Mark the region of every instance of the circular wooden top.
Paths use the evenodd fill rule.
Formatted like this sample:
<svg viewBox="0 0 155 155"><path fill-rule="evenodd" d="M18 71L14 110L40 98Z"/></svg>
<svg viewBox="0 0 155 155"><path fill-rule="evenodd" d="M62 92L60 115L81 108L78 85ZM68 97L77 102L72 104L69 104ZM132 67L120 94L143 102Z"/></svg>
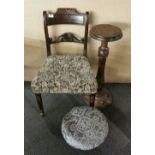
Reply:
<svg viewBox="0 0 155 155"><path fill-rule="evenodd" d="M90 36L95 39L97 40L104 41L114 41L118 40L122 37L122 33L121 29L115 26L108 24L99 24L101 25L96 25L91 28L90 32Z"/></svg>

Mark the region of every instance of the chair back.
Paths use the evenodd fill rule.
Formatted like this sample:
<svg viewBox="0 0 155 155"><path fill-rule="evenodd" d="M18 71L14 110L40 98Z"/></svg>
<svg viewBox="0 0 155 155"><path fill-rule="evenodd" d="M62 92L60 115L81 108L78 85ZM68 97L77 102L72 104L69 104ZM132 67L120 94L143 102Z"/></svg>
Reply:
<svg viewBox="0 0 155 155"><path fill-rule="evenodd" d="M72 8L58 8L56 12L54 13L53 13L49 11L43 11L44 25L45 38L47 51L47 56L50 56L52 52L51 49L50 45L52 44L64 42L71 42L83 44L83 55L86 56L87 56L87 49L88 31L88 26L89 22L88 20L89 12L81 13L79 13L76 9ZM76 37L78 36L71 32L69 32L63 33L63 34L59 36L54 39L51 37L49 35L48 27L54 25L58 25L60 24L66 24L81 25L85 27L83 37Z"/></svg>

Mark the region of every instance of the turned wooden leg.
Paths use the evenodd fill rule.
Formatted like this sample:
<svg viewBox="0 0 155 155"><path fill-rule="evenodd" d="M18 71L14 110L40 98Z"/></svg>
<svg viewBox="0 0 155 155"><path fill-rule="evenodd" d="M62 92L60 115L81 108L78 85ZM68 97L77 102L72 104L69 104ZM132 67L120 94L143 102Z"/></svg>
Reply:
<svg viewBox="0 0 155 155"><path fill-rule="evenodd" d="M98 70L96 78L98 83L98 92L102 90L104 83L104 74L106 59L109 53L109 48L107 47L108 43L109 42L106 42L102 41L101 44L100 48L99 46L98 54L99 58L98 65Z"/></svg>
<svg viewBox="0 0 155 155"><path fill-rule="evenodd" d="M98 83L98 91L96 95L96 104L97 108L98 106L100 107L104 107L112 103L112 96L110 92L104 88L104 77L105 69L106 59L109 53L108 42L104 41L102 41L98 51L99 62L98 66L98 70L96 78Z"/></svg>
<svg viewBox="0 0 155 155"><path fill-rule="evenodd" d="M40 111L40 115L43 117L45 115L43 105L41 94L35 94L38 106Z"/></svg>
<svg viewBox="0 0 155 155"><path fill-rule="evenodd" d="M91 94L90 97L90 106L93 107L94 107L95 99L95 94Z"/></svg>

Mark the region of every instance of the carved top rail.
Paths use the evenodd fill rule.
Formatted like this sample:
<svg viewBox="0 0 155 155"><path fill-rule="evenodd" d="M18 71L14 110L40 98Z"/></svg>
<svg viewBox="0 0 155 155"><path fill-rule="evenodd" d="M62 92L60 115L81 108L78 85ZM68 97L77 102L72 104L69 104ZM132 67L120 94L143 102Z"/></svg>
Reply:
<svg viewBox="0 0 155 155"><path fill-rule="evenodd" d="M74 8L58 8L55 14L56 15L63 15L61 14L65 15L63 14L70 15L76 15L81 14Z"/></svg>
<svg viewBox="0 0 155 155"><path fill-rule="evenodd" d="M81 13L76 10L77 9L71 8L58 8L56 12L54 13L50 11L44 11L44 17L48 25L64 24L75 24L84 25L86 21L86 15L85 13Z"/></svg>

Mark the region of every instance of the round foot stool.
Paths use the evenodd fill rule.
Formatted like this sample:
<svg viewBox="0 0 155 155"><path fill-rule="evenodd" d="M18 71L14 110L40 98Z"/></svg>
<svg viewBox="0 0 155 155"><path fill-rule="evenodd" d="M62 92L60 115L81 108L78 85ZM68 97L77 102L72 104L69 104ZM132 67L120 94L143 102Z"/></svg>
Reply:
<svg viewBox="0 0 155 155"><path fill-rule="evenodd" d="M83 150L88 150L93 149L97 147L104 142L104 141L107 136L109 129L107 120L105 116L98 110L94 108L86 106L77 106L79 107L75 107L65 115L62 121L61 130L62 130L62 134L66 142L71 146L78 149Z"/></svg>

